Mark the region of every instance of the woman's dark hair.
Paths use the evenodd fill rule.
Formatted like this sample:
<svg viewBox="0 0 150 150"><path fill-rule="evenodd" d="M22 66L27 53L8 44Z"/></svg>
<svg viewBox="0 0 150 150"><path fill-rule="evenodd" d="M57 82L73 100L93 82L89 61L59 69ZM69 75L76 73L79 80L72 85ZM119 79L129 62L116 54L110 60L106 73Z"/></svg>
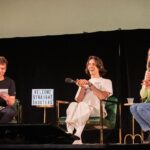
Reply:
<svg viewBox="0 0 150 150"><path fill-rule="evenodd" d="M89 77L90 75L90 74L88 70L88 65L90 60L93 59L95 60L97 68L99 69L99 72L101 76L104 76L107 71L106 70L104 67L104 65L102 59L98 58L100 57L94 56L89 56L89 57L86 64L85 72Z"/></svg>

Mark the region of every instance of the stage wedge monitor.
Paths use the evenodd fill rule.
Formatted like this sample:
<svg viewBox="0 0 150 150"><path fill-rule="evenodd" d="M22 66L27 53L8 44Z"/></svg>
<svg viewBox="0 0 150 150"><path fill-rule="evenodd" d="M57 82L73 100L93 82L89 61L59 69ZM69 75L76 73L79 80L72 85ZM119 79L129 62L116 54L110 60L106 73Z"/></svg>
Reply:
<svg viewBox="0 0 150 150"><path fill-rule="evenodd" d="M1 124L0 127L0 142L1 144L8 143L13 143L30 144L28 143L35 144L56 144L72 144L73 141L79 138L71 134L68 134L61 128L51 124Z"/></svg>

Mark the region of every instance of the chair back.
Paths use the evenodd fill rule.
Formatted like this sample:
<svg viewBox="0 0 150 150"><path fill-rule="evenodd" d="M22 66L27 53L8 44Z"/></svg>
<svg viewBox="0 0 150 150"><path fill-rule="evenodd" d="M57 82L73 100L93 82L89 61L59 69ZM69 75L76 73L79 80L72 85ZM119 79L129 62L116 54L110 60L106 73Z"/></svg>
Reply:
<svg viewBox="0 0 150 150"><path fill-rule="evenodd" d="M92 116L88 119L87 124L87 126L86 124L88 131L90 128L90 131L93 127L98 129L102 128L102 124L103 124L103 128L110 129L111 129L115 128L117 115L117 109L118 101L117 97L113 96L111 96L105 101L102 101L102 103L104 102L105 104L105 108L107 112L107 116L106 117L102 119L101 117L97 116Z"/></svg>
<svg viewBox="0 0 150 150"><path fill-rule="evenodd" d="M115 128L117 115L117 108L118 102L118 98L114 96L110 96L107 100L106 104L105 107L106 105L106 110L108 114L106 118L105 119L107 123L108 128Z"/></svg>

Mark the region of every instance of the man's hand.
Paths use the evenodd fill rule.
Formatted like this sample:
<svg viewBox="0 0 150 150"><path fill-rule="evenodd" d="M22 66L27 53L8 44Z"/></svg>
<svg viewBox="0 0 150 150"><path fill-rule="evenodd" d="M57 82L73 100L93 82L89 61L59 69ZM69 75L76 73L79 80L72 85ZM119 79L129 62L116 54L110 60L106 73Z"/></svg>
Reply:
<svg viewBox="0 0 150 150"><path fill-rule="evenodd" d="M9 95L7 93L3 92L1 92L0 95L0 97L6 101L7 102L9 98Z"/></svg>
<svg viewBox="0 0 150 150"><path fill-rule="evenodd" d="M76 81L76 85L82 87L83 88L87 88L89 85L89 81L85 79L77 79Z"/></svg>

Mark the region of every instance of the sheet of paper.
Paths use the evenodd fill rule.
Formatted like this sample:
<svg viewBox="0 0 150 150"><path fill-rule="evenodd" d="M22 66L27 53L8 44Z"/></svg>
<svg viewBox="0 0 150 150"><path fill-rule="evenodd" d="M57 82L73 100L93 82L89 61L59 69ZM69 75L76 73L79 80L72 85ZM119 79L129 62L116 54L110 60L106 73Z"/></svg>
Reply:
<svg viewBox="0 0 150 150"><path fill-rule="evenodd" d="M7 94L8 94L8 89L0 89L0 93Z"/></svg>

